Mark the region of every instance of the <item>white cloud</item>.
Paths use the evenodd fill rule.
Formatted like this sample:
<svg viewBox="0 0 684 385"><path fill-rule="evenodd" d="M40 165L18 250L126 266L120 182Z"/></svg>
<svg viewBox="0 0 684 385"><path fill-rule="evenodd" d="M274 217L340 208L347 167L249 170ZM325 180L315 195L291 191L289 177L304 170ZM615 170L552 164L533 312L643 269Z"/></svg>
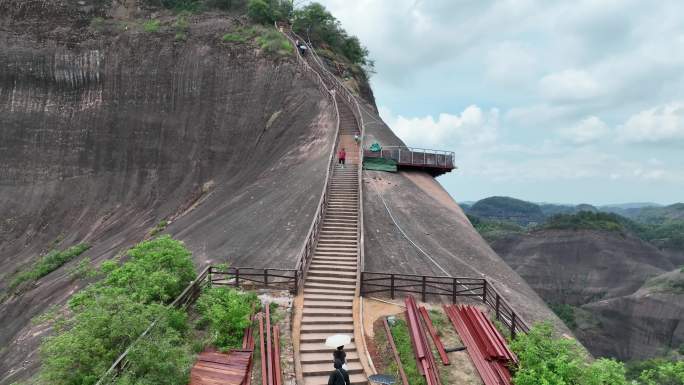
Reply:
<svg viewBox="0 0 684 385"><path fill-rule="evenodd" d="M481 145L494 143L498 137L499 111L495 108L488 111L484 111L476 105L470 105L459 114L455 115L447 113L440 113L436 119L432 116L414 117L394 116L388 108L379 108L382 117L399 137L409 146L418 147L441 148L460 145Z"/></svg>
<svg viewBox="0 0 684 385"><path fill-rule="evenodd" d="M521 85L533 79L537 63L536 59L530 49L520 42L516 42L506 41L495 46L487 52L485 60L487 78L501 85L507 86L512 85Z"/></svg>
<svg viewBox="0 0 684 385"><path fill-rule="evenodd" d="M557 102L564 103L582 101L592 99L600 95L600 87L596 80L588 73L584 71L570 69L550 74L544 77L540 81L540 90L543 97L552 102Z"/></svg>
<svg viewBox="0 0 684 385"><path fill-rule="evenodd" d="M596 116L591 116L570 127L561 129L559 133L562 138L571 143L579 145L586 145L597 141L603 138L610 133L610 130L606 123Z"/></svg>
<svg viewBox="0 0 684 385"><path fill-rule="evenodd" d="M684 102L680 101L670 103L663 106L656 107L642 111L630 117L625 124L618 128L619 133L619 137L622 141L632 143L663 143L684 142Z"/></svg>

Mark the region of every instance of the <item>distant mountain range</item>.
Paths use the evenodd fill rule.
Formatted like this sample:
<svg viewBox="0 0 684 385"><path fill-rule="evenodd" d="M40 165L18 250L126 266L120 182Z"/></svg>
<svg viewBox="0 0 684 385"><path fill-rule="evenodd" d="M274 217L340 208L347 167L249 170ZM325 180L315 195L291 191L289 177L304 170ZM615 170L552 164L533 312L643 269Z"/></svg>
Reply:
<svg viewBox="0 0 684 385"><path fill-rule="evenodd" d="M684 202L666 206L649 203L632 203L597 206L586 204L570 205L529 202L509 197L496 196L461 205L473 225L499 255L534 288L591 352L598 356L611 356L626 360L642 359L670 355L676 360L684 359L684 328L678 327L684 319Z"/></svg>

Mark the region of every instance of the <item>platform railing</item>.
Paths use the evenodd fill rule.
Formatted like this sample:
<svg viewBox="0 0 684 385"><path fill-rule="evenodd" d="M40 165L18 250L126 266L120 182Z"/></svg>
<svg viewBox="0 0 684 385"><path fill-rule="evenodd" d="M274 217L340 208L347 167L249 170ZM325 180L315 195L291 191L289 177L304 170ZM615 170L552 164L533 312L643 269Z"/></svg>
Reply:
<svg viewBox="0 0 684 385"><path fill-rule="evenodd" d="M427 149L402 146L387 146L376 152L368 150L364 152L364 157L371 157L389 159L395 160L398 164L407 165L449 168L454 168L455 153L451 151L447 151Z"/></svg>
<svg viewBox="0 0 684 385"><path fill-rule="evenodd" d="M480 278L441 276L433 276L406 274L370 272L363 271L361 275L361 295L365 296L372 295L387 295L391 299L410 294L418 294L423 302L445 296L452 303L457 303L459 298L467 298L481 302L491 308L495 319L505 326L513 338L518 333L526 333L530 331L526 322L515 312L511 306L486 279Z"/></svg>

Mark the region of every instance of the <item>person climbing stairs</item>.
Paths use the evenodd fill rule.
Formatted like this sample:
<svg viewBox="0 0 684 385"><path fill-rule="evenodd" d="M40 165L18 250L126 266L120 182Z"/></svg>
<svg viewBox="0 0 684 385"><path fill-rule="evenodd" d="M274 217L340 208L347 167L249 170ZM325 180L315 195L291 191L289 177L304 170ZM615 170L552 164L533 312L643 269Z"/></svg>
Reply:
<svg viewBox="0 0 684 385"><path fill-rule="evenodd" d="M347 151L346 168L335 167L330 181L331 185L321 229L318 238L317 246L304 283L302 316L299 349L304 385L327 385L329 373L333 370L333 349L324 345L326 337L335 334L349 334L352 338L352 342L345 346L347 368L352 385L368 384L354 340L354 329L353 304L357 282L358 252L358 241L359 189L358 176L360 164L358 154L359 145L353 139L354 134L359 132L354 116L345 102L337 98L340 114L340 139L337 150L344 147Z"/></svg>

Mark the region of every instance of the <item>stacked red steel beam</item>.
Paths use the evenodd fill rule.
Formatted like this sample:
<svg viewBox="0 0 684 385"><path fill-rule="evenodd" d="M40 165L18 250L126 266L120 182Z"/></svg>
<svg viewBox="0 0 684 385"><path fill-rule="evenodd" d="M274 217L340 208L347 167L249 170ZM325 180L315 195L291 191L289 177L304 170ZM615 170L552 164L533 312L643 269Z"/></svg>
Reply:
<svg viewBox="0 0 684 385"><path fill-rule="evenodd" d="M421 324L419 311L414 298L409 295L405 301L407 310L406 315L409 330L420 373L425 376L427 385L441 385L437 366L434 359L433 355L424 330Z"/></svg>
<svg viewBox="0 0 684 385"><path fill-rule="evenodd" d="M271 325L270 316L270 303L265 303L265 313L260 313L260 338L261 361L262 385L282 385L282 377L280 361L280 331L277 325Z"/></svg>
<svg viewBox="0 0 684 385"><path fill-rule="evenodd" d="M508 368L518 363L517 357L508 347L504 338L482 311L472 306L444 305L445 311L468 351L477 370L485 385L511 385L511 374Z"/></svg>
<svg viewBox="0 0 684 385"><path fill-rule="evenodd" d="M249 350L253 353L250 356L249 364L245 378L243 382L244 385L251 385L251 373L254 359L253 354L255 346L253 331L253 325L255 318L253 314L250 318L250 325L244 330L242 349L245 350Z"/></svg>

